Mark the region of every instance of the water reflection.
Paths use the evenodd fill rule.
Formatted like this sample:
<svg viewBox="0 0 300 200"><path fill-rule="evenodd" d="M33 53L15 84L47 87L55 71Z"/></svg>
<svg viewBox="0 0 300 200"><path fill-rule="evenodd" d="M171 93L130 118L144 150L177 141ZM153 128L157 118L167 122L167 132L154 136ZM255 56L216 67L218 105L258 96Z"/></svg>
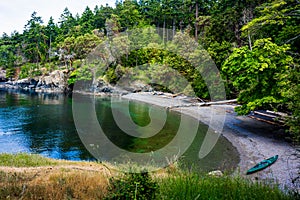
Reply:
<svg viewBox="0 0 300 200"><path fill-rule="evenodd" d="M12 91L0 91L0 153L5 152L11 153L22 152L28 152L41 154L53 158L72 160L94 160L93 156L86 150L77 133L74 123L72 112L72 99L63 95L55 94L48 94L24 93ZM109 139L121 148L125 149L132 152L149 152L163 147L172 140L178 129L180 121L180 114L172 112L167 113L167 121L163 130L153 137L147 138L137 138L124 134L117 126L112 116L111 106L111 102L109 98L97 98L95 103L98 120L103 130ZM181 161L185 167L205 170L218 169L228 169L236 166L238 162L237 152L229 142L224 138L220 138L217 144L211 153L203 159L198 160L198 153L207 129L207 126L200 124L197 135L191 146L183 156ZM140 126L145 126L150 123L149 112L149 105L130 101L129 108L130 114L134 122ZM120 115L126 116L122 104L114 104Z"/></svg>
<svg viewBox="0 0 300 200"><path fill-rule="evenodd" d="M0 91L0 152L7 152L11 153L20 152L30 152L42 154L48 157L72 160L90 160L94 158L85 149L78 136L73 122L71 101L69 98L59 94L47 94L21 93Z"/></svg>

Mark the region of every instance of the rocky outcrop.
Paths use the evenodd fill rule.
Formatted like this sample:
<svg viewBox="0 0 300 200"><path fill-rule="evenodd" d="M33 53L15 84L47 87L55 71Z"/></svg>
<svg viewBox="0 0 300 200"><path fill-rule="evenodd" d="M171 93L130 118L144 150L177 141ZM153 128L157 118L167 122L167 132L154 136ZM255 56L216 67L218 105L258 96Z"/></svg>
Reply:
<svg viewBox="0 0 300 200"><path fill-rule="evenodd" d="M4 84L0 85L1 88L23 90L28 90L37 92L58 93L70 92L73 89L74 85L68 86L68 78L71 71L65 70L55 70L49 74L32 78L28 78L12 81L8 81ZM124 95L129 93L142 92L152 92L154 88L140 81L132 81L134 82L129 81L126 83L124 82L117 84L114 86L108 83L101 79L98 79L93 85L91 81L80 81L75 84L78 84L74 89L78 91L75 92L90 93L97 94L120 95Z"/></svg>
<svg viewBox="0 0 300 200"><path fill-rule="evenodd" d="M95 88L95 92L111 93L115 92L116 90L116 88L111 85L100 79L100 81L99 79L94 87Z"/></svg>
<svg viewBox="0 0 300 200"><path fill-rule="evenodd" d="M67 82L68 78L68 70L64 70L60 71L61 70L55 70L47 76L38 77L40 78L35 82L36 84L36 85L35 89L37 90L50 89L59 91L63 91L62 92L66 90L68 86Z"/></svg>
<svg viewBox="0 0 300 200"><path fill-rule="evenodd" d="M15 81L10 81L6 82L5 86L6 88L15 89L28 90L32 90L38 92L56 92L61 93L66 91L68 87L67 83L68 75L68 71L66 70L55 70L48 75L46 76L41 76L33 78L28 78L22 79Z"/></svg>

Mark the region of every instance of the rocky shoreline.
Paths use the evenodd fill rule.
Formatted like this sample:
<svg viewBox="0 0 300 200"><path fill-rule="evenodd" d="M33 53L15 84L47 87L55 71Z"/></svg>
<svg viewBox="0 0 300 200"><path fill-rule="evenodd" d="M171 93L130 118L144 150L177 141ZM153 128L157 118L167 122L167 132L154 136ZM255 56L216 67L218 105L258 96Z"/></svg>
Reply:
<svg viewBox="0 0 300 200"><path fill-rule="evenodd" d="M32 78L27 78L16 80L10 80L5 82L0 85L0 88L5 89L16 90L33 91L37 92L54 93L64 93L67 89L68 85L67 84L68 72L69 74L68 70L56 70L47 75L45 75Z"/></svg>
<svg viewBox="0 0 300 200"><path fill-rule="evenodd" d="M70 75L70 70L56 70L46 75L39 76L35 77L15 80L7 80L5 77L5 71L2 70L0 80L0 89L16 90L23 91L30 91L40 93L72 93L74 85L67 83ZM117 87L105 82L104 80L99 79L93 83L90 81L79 81L80 93L93 94L99 95L114 96L121 96L130 93L143 92L147 92L154 91L152 87L143 83L139 81L135 81L126 87L122 88ZM74 92L77 92L75 88Z"/></svg>

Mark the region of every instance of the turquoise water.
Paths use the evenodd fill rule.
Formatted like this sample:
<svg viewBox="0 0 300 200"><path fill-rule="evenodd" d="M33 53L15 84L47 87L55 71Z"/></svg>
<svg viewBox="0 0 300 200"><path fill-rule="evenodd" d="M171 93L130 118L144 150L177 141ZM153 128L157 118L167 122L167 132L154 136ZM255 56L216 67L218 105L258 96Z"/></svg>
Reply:
<svg viewBox="0 0 300 200"><path fill-rule="evenodd" d="M11 153L24 152L40 154L50 158L73 160L96 160L86 149L79 137L75 126L72 111L72 98L63 95L55 94L43 94L2 91L0 89L0 153ZM118 126L114 120L111 109L111 99L98 97L95 101L96 114L99 122L104 132L109 140L119 147L127 151L139 153L150 152L160 149L172 141L178 130L181 114L174 112L167 112L167 119L161 131L157 134L148 138L138 138L125 134ZM231 169L237 166L238 160L238 154L235 148L224 138L220 138L217 144L211 153L203 159L198 159L198 153L207 130L207 126L199 123L198 132L192 144L186 152L180 159L182 166L198 170ZM149 110L149 105L132 101L129 104L130 117L137 125L143 127L150 123ZM129 117L120 103L115 108L124 117ZM158 118L154 120L163 120Z"/></svg>

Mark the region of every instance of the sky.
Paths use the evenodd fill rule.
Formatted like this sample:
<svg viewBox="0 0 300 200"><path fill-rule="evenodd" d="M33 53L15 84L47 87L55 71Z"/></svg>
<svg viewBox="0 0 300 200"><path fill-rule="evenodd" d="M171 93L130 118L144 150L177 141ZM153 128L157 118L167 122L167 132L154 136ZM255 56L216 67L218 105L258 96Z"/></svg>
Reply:
<svg viewBox="0 0 300 200"><path fill-rule="evenodd" d="M46 25L51 15L54 19L55 23L57 23L66 6L74 16L79 12L80 16L88 5L92 11L96 5L106 5L106 3L113 7L116 1L114 0L0 0L0 37L4 32L9 35L15 30L22 33L27 22L31 18L31 14L35 11L37 12L37 16L41 16L44 23Z"/></svg>

